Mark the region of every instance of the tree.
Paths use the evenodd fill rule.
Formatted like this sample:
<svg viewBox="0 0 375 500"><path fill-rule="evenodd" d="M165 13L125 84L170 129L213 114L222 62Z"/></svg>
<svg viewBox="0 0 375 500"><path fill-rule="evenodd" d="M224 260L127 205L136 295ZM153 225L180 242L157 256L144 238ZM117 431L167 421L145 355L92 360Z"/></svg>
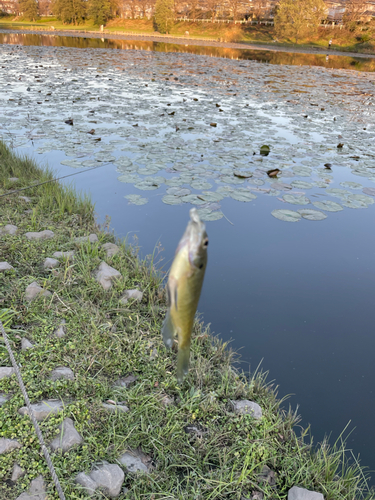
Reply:
<svg viewBox="0 0 375 500"><path fill-rule="evenodd" d="M25 18L34 21L39 17L38 5L37 0L19 0L19 10Z"/></svg>
<svg viewBox="0 0 375 500"><path fill-rule="evenodd" d="M61 20L65 23L73 23L76 25L80 24L86 16L86 0L54 0L52 8L54 14Z"/></svg>
<svg viewBox="0 0 375 500"><path fill-rule="evenodd" d="M259 21L262 19L266 18L269 13L269 9L270 10L268 6L269 4L268 0L252 0L251 7L252 5L252 9L251 11L255 19Z"/></svg>
<svg viewBox="0 0 375 500"><path fill-rule="evenodd" d="M214 22L214 19L216 15L216 10L218 6L219 0L205 0L205 6L210 13L211 17L211 22Z"/></svg>
<svg viewBox="0 0 375 500"><path fill-rule="evenodd" d="M343 16L343 20L344 24L349 26L349 28L354 27L357 22L361 20L361 18L368 8L368 0L347 0L345 3L345 11Z"/></svg>
<svg viewBox="0 0 375 500"><path fill-rule="evenodd" d="M227 4L229 8L232 17L235 22L238 18L238 12L241 5L241 0L227 0Z"/></svg>
<svg viewBox="0 0 375 500"><path fill-rule="evenodd" d="M322 19L326 17L327 8L323 0L280 0L274 20L276 34L282 38L294 38L297 44L300 38L314 35L317 31Z"/></svg>
<svg viewBox="0 0 375 500"><path fill-rule="evenodd" d="M157 0L155 6L155 14L154 18L157 30L161 33L168 33L174 23L174 0Z"/></svg>
<svg viewBox="0 0 375 500"><path fill-rule="evenodd" d="M103 25L113 16L113 12L115 5L109 0L89 0L87 12L88 17L93 20L95 25Z"/></svg>

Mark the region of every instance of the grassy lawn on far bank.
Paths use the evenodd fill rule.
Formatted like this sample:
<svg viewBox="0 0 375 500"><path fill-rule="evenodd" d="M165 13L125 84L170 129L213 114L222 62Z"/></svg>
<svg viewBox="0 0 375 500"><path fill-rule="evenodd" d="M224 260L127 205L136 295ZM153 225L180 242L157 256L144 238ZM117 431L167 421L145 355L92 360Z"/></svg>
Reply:
<svg viewBox="0 0 375 500"><path fill-rule="evenodd" d="M359 29L355 32L335 27L320 28L317 35L309 39L301 39L297 45L293 40L282 40L274 41L276 37L274 27L259 25L248 26L223 23L199 22L176 22L168 36L185 36L185 32L189 31L189 37L193 39L212 39L216 41L249 43L256 44L270 44L274 47L309 48L327 48L329 39L333 39L331 50L375 54L375 23L364 25L363 30ZM11 16L0 18L0 24L18 29L22 27L29 29L48 28L52 26L57 30L95 31L100 32L100 27L96 26L89 20L79 25L64 24L54 18L43 18L34 22L17 20ZM105 25L105 34L115 33L155 34L152 20L130 19L113 19Z"/></svg>
<svg viewBox="0 0 375 500"><path fill-rule="evenodd" d="M184 384L180 387L175 379L176 351L166 352L159 333L166 309L165 295L153 257L140 261L135 247L115 239L107 227L96 226L93 202L56 182L49 182L12 194L14 190L52 180L52 172L40 169L34 162L17 156L0 141L0 254L13 268L0 273L0 318L5 323L10 341L32 404L48 398L64 401L64 410L39 422L47 444L57 436L59 424L69 417L84 440L64 454L58 449L52 452L52 459L66 495L70 500L87 498L73 481L79 472L90 473L94 464L104 460L119 465L118 458L127 452L138 454L147 466L147 472L137 473L120 464L126 474L120 499L167 498L190 500L250 499L255 492L262 492L267 499L286 499L289 489L295 485L323 493L325 500L375 499L375 492L364 494L364 472L354 460L350 466L341 439L332 449L326 442L314 448L306 430L295 431L298 418L295 412L282 410L274 385L266 382L266 374L259 372L246 376L234 368L235 357L226 344L211 335L207 326L195 321L190 372ZM51 498L57 498L29 417L17 413L24 402L15 376L6 376L0 380L0 392L6 400L0 407L0 438L15 439L22 446L0 456L0 500L14 500L39 474L44 477ZM120 272L110 289L104 290L94 277L102 261ZM233 401L249 400L258 404L264 413L260 419L234 411ZM27 301L24 290L34 281L51 294ZM58 257L55 267L44 268L44 261L58 251L74 251L74 257ZM53 230L53 238L30 241L24 233ZM141 300L119 301L125 291L136 288L144 294ZM51 380L51 373L58 367L68 367L74 377ZM4 344L0 342L0 367L10 367L10 360ZM26 472L17 482L10 481L15 462ZM76 242L75 237L97 234L97 241ZM117 243L118 253L108 256L108 243ZM4 234L5 225L17 226L13 234ZM115 383L119 378L133 376L122 386ZM21 348L24 337L33 345L26 349ZM114 403L127 407L122 413ZM184 228L175 228L180 235Z"/></svg>

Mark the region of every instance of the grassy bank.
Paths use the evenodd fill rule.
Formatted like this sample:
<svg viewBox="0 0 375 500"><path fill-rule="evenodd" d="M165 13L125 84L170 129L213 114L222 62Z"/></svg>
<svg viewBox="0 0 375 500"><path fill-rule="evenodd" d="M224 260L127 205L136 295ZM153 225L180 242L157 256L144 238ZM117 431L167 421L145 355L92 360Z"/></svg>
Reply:
<svg viewBox="0 0 375 500"><path fill-rule="evenodd" d="M297 427L298 417L295 412L282 410L275 390L266 380L266 374L258 372L246 377L233 367L234 355L225 344L213 337L205 325L195 322L190 373L183 386L178 386L175 376L176 352L166 352L159 331L167 307L159 275L155 272L153 259L139 260L135 248L118 241L119 252L109 258L101 245L116 241L107 229L96 226L93 203L54 181L12 195L10 191L52 179L52 173L43 171L30 160L17 157L0 141L0 229L9 223L18 227L15 235L0 235L0 258L15 268L0 273L0 316L7 325L8 335L32 403L47 399L59 399L66 403L63 411L42 421L40 425L47 444L55 437L58 426L66 417L71 417L84 442L63 455L59 450L52 453L52 460L68 499L86 498L73 481L80 471L89 472L94 463L105 460L114 465L122 453L140 448L152 464L149 473L126 473L121 499L251 499L255 492L262 492L265 499L286 499L288 490L295 485L323 493L325 500L374 499L375 493L366 493L363 470L354 462L351 466L346 460L345 444L340 441L332 449L326 442L314 449L308 434ZM14 376L0 379L0 391L11 398L0 407L0 438L16 439L23 447L0 455L0 499L13 500L28 487L32 479L42 473L46 481L50 498L57 498L29 418L18 414L18 409L25 405L16 380ZM106 292L93 276L102 260L122 273ZM234 413L231 401L244 399L254 401L262 407L263 415L260 420ZM74 260L63 260L55 269L44 269L43 261L55 252L75 250ZM34 281L53 294L29 302L25 300L25 288ZM50 378L51 370L62 366L68 367L74 372L74 380L60 379L54 382ZM136 288L143 292L143 299L122 304L119 299L125 290ZM28 231L52 230L55 237L41 241L28 240L24 235ZM126 404L128 412L110 412L101 405L108 400ZM127 374L137 378L127 387L113 387L114 381ZM10 480L14 462L27 472L15 484ZM74 237L97 233L98 242L74 243ZM10 366L10 359L4 345L0 342L0 366ZM60 339L54 333L64 319L66 336ZM21 340L25 336L35 347L21 350ZM185 228L175 228L178 235ZM29 201L18 196L29 196Z"/></svg>
<svg viewBox="0 0 375 500"><path fill-rule="evenodd" d="M311 38L301 39L298 44L288 39L276 41L274 26L254 25L250 26L221 23L183 22L176 22L170 32L169 36L185 36L185 32L189 31L189 37L193 39L201 39L220 40L226 42L232 42L258 44L271 44L273 48L277 47L302 48L310 49L317 48L327 49L329 39L334 39L330 50L337 50L345 52L351 52L375 54L375 25L370 23L354 31L330 27L320 28L317 35ZM0 24L18 29L22 27L30 29L44 28L49 29L52 25L56 30L95 31L100 31L99 26L95 26L91 20L79 25L67 25L54 18L42 18L35 22L19 21L9 16L0 19ZM113 19L104 27L107 35L112 33L155 34L153 20L131 19Z"/></svg>

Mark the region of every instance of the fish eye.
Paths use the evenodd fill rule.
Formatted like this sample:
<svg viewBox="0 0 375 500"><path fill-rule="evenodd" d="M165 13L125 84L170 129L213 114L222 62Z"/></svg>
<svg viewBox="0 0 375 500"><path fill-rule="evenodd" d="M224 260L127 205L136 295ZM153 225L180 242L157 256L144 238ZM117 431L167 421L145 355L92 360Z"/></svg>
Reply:
<svg viewBox="0 0 375 500"><path fill-rule="evenodd" d="M202 263L199 267L199 269L202 269L204 265Z"/></svg>
<svg viewBox="0 0 375 500"><path fill-rule="evenodd" d="M207 247L209 242L208 238L206 238L203 243L203 246L206 247Z"/></svg>

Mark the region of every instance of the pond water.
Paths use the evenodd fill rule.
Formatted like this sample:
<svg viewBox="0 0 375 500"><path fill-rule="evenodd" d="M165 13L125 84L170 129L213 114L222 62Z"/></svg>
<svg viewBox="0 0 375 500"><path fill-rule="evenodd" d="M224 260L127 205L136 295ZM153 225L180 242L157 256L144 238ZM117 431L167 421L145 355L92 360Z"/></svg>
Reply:
<svg viewBox="0 0 375 500"><path fill-rule="evenodd" d="M0 137L20 152L24 152L53 167L58 176L73 174L76 187L91 193L100 219L109 214L114 233L131 241L135 234L143 256L155 250L165 271L169 266L179 239L187 223L189 209L195 204L206 222L210 241L208 266L199 307L205 322L235 349L240 349L243 369L255 370L259 363L279 387L279 396L291 395L288 401L294 408L298 403L304 427L309 424L316 443L329 433L333 443L350 421L348 444L370 470L375 470L375 437L372 427L375 412L374 361L375 206L374 73L314 66L271 65L248 59L212 57L193 53L162 52L128 42L128 50L58 46L48 46L17 44L3 37L0 47ZM260 154L263 145L269 146L269 154Z"/></svg>

